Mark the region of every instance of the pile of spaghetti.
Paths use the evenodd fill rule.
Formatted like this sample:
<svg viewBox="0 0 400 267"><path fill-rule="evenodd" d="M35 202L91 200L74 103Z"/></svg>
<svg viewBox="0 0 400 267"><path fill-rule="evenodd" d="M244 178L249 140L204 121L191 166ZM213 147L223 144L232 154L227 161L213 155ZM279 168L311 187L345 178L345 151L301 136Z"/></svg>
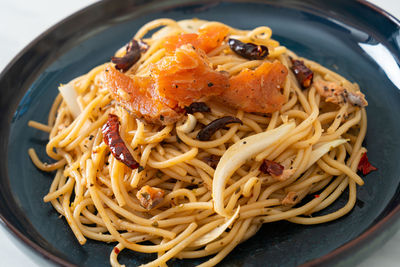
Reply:
<svg viewBox="0 0 400 267"><path fill-rule="evenodd" d="M363 181L357 173L357 168L365 173L375 169L368 161L362 143L366 133L367 121L365 107L367 103L357 84L353 83L312 61L299 57L271 38L271 30L267 27L259 27L249 31L235 29L221 23L198 20L174 21L170 19L159 19L144 25L129 43L116 52L109 63L99 66L59 88L60 92L50 111L47 125L31 121L29 125L50 133L46 153L56 162L49 164L41 162L33 149L28 150L33 162L42 171L56 172L48 194L44 197L67 221L80 244L85 244L87 238L104 242L117 242L110 256L111 266L120 266L117 255L124 249L147 253L157 253L159 257L145 266L163 266L172 258L197 258L213 255L200 266L214 266L239 244L254 235L264 223L285 220L300 224L317 224L335 220L352 210L356 200L356 184L362 185ZM333 213L317 213L332 204L348 188L348 203ZM149 31L161 28L150 36Z"/></svg>

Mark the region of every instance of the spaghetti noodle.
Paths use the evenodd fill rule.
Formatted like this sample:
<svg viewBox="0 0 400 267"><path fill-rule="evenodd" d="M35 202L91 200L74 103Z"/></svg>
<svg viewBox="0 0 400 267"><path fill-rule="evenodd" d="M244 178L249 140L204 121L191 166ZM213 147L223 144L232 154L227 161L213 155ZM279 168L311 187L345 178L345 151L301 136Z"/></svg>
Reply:
<svg viewBox="0 0 400 267"><path fill-rule="evenodd" d="M259 27L249 31L235 29L218 22L195 20L174 21L170 19L159 19L142 26L133 39L147 45L139 54L131 54L138 61L130 65L122 58L133 49L122 47L115 56L120 73L108 62L63 86L50 111L47 125L30 121L30 126L49 133L49 141L46 147L47 155L57 162L50 164L41 163L33 149L28 150L33 162L42 171L56 172L48 194L44 197L67 221L80 244L84 245L87 238L104 242L117 242L110 256L111 266L120 266L117 255L124 249L147 253L158 253L158 258L144 266L164 266L172 258L196 258L215 255L200 266L214 266L239 244L257 233L263 223L284 220L300 224L318 224L337 219L350 211L356 202L356 184L363 185L363 180L356 173L360 159L367 150L361 146L366 133L367 121L365 109L366 102L357 85L312 61L299 57L271 38L272 32L268 27ZM168 61L178 57L178 50L193 54L206 62L201 76L211 77L207 84L211 89L203 88L201 77L191 83L202 90L208 90L206 96L200 94L187 101L187 95L178 101L188 107L191 102L203 102L186 114L180 105L170 104L156 120L147 115L145 110L135 110L136 96L119 87L112 93L107 86L107 75L116 75L115 85L126 76L132 79L132 90L137 90L136 85L149 86L149 76L166 77L162 72ZM261 77L256 83L267 86L279 78L266 81L263 75L279 64L282 85L266 100L275 99L273 103L254 103L267 112L252 111L254 104L246 106L236 94L222 95L247 77ZM330 214L309 216L330 206L347 187L349 191L348 202L342 208ZM199 141L196 137L202 129L227 115L234 118L217 127ZM214 35L203 35L204 31L215 27L226 35L221 40ZM172 102L167 93L164 97L160 92L159 99L150 98L161 105ZM305 202L305 197L317 193L318 197ZM251 59L247 58L244 49L251 49ZM128 153L132 156L131 165L126 163ZM118 123L111 129L110 118ZM163 27L149 37L148 32ZM232 49L229 44L244 46ZM253 82L248 80L242 87Z"/></svg>

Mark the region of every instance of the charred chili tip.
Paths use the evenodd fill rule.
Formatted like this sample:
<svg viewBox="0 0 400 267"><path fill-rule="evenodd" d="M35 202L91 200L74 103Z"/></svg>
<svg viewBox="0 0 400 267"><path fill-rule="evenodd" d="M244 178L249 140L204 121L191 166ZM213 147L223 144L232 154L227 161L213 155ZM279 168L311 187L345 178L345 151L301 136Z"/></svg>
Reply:
<svg viewBox="0 0 400 267"><path fill-rule="evenodd" d="M119 70L126 71L140 59L141 55L141 49L139 44L136 40L132 39L128 45L126 49L126 54L122 57L117 57L113 56L111 60L115 65L116 63L115 68Z"/></svg>
<svg viewBox="0 0 400 267"><path fill-rule="evenodd" d="M106 143L114 157L132 169L135 169L139 167L139 165L134 159L121 137L119 133L119 121L118 116L113 114L109 114L107 122L103 126L102 130L104 142Z"/></svg>
<svg viewBox="0 0 400 267"><path fill-rule="evenodd" d="M191 104L190 105L185 107L185 109L188 114L192 114L198 112L209 112L211 111L209 107L203 102L195 102Z"/></svg>
<svg viewBox="0 0 400 267"><path fill-rule="evenodd" d="M245 58L252 60L259 60L263 59L268 56L269 52L267 47L262 45L257 45L252 43L248 43L240 42L242 41L236 39L230 38L228 42L229 45L231 50L237 54Z"/></svg>
<svg viewBox="0 0 400 267"><path fill-rule="evenodd" d="M201 141L206 141L210 140L211 136L218 130L223 128L228 124L234 123L238 123L243 124L243 122L239 119L235 117L231 116L226 116L215 120L211 122L207 125L198 133L196 138Z"/></svg>
<svg viewBox="0 0 400 267"><path fill-rule="evenodd" d="M305 89L311 86L313 79L313 72L306 66L305 65L303 61L291 59L292 65L292 67L291 68L296 77L296 78L301 86Z"/></svg>

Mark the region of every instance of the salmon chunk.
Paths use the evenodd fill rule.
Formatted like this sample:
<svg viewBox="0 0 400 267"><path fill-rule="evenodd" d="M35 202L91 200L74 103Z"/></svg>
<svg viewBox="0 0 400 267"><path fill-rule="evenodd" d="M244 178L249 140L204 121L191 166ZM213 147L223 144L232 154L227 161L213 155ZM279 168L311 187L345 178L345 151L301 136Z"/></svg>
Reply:
<svg viewBox="0 0 400 267"><path fill-rule="evenodd" d="M278 61L272 62L274 63L265 62L254 70L246 69L240 72L238 75L231 77L229 82L230 87L222 93L222 95L216 98L234 107L239 108L247 112L271 113L280 109L285 101L285 98L281 92L285 80L288 72L285 66Z"/></svg>
<svg viewBox="0 0 400 267"><path fill-rule="evenodd" d="M155 88L159 96L168 100L177 102L178 107L182 108L204 97L219 95L229 87L229 78L227 74L213 70L205 54L202 50L196 49L187 44L176 49L173 55L165 57L153 65L151 72L155 82Z"/></svg>
<svg viewBox="0 0 400 267"><path fill-rule="evenodd" d="M324 97L326 102L330 102L332 103L341 105L348 102L355 106L364 107L368 105L368 103L365 98L365 95L359 91L352 92L352 91L346 89L342 86L335 82L329 82L322 80L317 80L314 84L319 94Z"/></svg>
<svg viewBox="0 0 400 267"><path fill-rule="evenodd" d="M148 185L145 185L137 192L136 196L140 202L140 205L144 208L148 210L150 210L159 204L163 201L165 192L161 189L160 188L152 187Z"/></svg>
<svg viewBox="0 0 400 267"><path fill-rule="evenodd" d="M177 48L182 47L180 46L189 44L193 46L198 48L199 45L198 34L194 33L191 33L187 34L183 34L170 36L166 37L163 46L165 47L167 55L173 54Z"/></svg>
<svg viewBox="0 0 400 267"><path fill-rule="evenodd" d="M176 122L183 114L176 111L168 105L172 106L175 104L159 97L155 98L154 83L151 77L138 77L136 76L132 78L120 72L112 67L108 67L102 74L103 86L109 90L115 100L128 110L132 112L137 118L143 118L150 123L163 124L163 125Z"/></svg>
<svg viewBox="0 0 400 267"><path fill-rule="evenodd" d="M198 49L202 49L206 54L222 44L229 31L229 28L223 25L213 25L209 26L203 27L199 29L199 34L193 33L183 34L171 36L165 38L164 46L166 50L167 54L173 53L176 49L181 47L182 45L189 44L193 46Z"/></svg>
<svg viewBox="0 0 400 267"><path fill-rule="evenodd" d="M208 25L208 26L200 28L199 31L199 48L203 50L203 51L207 53L211 51L222 44L222 43L228 34L229 32L229 28L223 25Z"/></svg>

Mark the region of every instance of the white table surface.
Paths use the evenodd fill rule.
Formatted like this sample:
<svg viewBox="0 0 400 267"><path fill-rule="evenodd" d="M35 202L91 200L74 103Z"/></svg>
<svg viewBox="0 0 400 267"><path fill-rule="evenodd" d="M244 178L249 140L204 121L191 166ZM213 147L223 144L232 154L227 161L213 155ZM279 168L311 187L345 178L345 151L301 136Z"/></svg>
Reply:
<svg viewBox="0 0 400 267"><path fill-rule="evenodd" d="M82 8L97 1L95 0L27 0L0 0L0 71L4 68L11 59L32 40L48 28L67 16ZM378 250L373 253L358 266L369 267L375 266L388 267L400 266L400 231L383 246ZM6 235L3 228L0 229L0 266L13 266L17 267L28 266L38 266L33 260L23 253L9 239ZM371 0L371 2L383 8L396 17L400 19L400 1L396 0Z"/></svg>

